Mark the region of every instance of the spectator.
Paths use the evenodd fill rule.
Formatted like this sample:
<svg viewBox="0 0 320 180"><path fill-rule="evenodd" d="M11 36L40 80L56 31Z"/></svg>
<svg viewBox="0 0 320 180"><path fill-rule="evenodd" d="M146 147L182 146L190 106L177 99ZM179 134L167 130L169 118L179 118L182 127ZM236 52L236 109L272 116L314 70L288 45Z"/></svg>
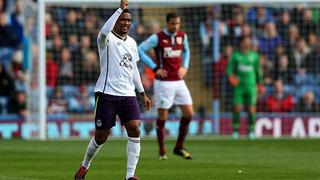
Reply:
<svg viewBox="0 0 320 180"><path fill-rule="evenodd" d="M213 50L213 43L214 31L213 26L214 22L218 22L219 21L218 33L220 38L224 38L228 33L228 31L227 27L224 22L218 20L218 19L215 15L212 7L207 7L206 9L207 15L205 20L200 23L199 30L201 42L201 55L203 78L203 82L207 87L211 86L212 82L211 83L212 75L212 65L215 60L214 58L212 48Z"/></svg>
<svg viewBox="0 0 320 180"><path fill-rule="evenodd" d="M314 33L312 34L316 34L317 32L317 25L316 23L312 21L312 10L308 9L305 9L303 12L303 17L302 21L301 21L297 23L299 28L300 36L301 36L305 39L308 39L309 34Z"/></svg>
<svg viewBox="0 0 320 180"><path fill-rule="evenodd" d="M8 112L11 113L19 115L25 118L27 114L26 103L26 96L25 92L19 91L15 93L10 97L10 99L8 105Z"/></svg>
<svg viewBox="0 0 320 180"><path fill-rule="evenodd" d="M61 56L61 61L59 66L58 83L60 85L69 85L73 83L74 77L74 68L73 64L71 60L71 54L68 48L63 48Z"/></svg>
<svg viewBox="0 0 320 180"><path fill-rule="evenodd" d="M61 53L62 49L64 46L63 42L60 36L57 36L53 37L53 46L52 51L53 59L55 62L59 62L57 61L61 60Z"/></svg>
<svg viewBox="0 0 320 180"><path fill-rule="evenodd" d="M303 66L306 70L306 73L309 74L316 75L320 73L319 71L320 63L320 42L318 42L315 48L315 49L312 50L310 54L307 55L305 59L306 59L303 64Z"/></svg>
<svg viewBox="0 0 320 180"><path fill-rule="evenodd" d="M260 63L259 61L262 70L263 78L263 83L266 85L270 85L272 82L272 76L271 71L273 67L273 65L270 61L266 55L262 54L260 56L260 61L259 59Z"/></svg>
<svg viewBox="0 0 320 180"><path fill-rule="evenodd" d="M95 15L91 14L85 16L85 20L84 24L83 33L81 34L87 34L90 38L91 43L90 41L90 43L92 47L92 48L97 49L96 44L97 31L95 30L97 29L96 25L98 24L97 21L97 17Z"/></svg>
<svg viewBox="0 0 320 180"><path fill-rule="evenodd" d="M298 29L296 25L290 25L289 29L289 33L287 38L284 38L288 40L284 41L284 46L286 50L286 53L292 53L297 42L298 42L299 38L300 38Z"/></svg>
<svg viewBox="0 0 320 180"><path fill-rule="evenodd" d="M69 111L74 112L81 113L85 113L92 112L94 108L95 104L95 100L93 96L89 96L88 93L87 88L85 85L81 85L80 87L79 85L79 91L80 93L74 97L70 97L68 101L69 101Z"/></svg>
<svg viewBox="0 0 320 180"><path fill-rule="evenodd" d="M298 4L296 7L295 6L292 10L291 8L290 14L292 18L292 20L294 24L298 24L302 22L303 21L303 17L304 11L305 10L304 7L303 3Z"/></svg>
<svg viewBox="0 0 320 180"><path fill-rule="evenodd" d="M48 51L47 50L46 57L46 78L47 86L52 89L56 87L58 78L58 66L56 62L52 59L52 53Z"/></svg>
<svg viewBox="0 0 320 180"><path fill-rule="evenodd" d="M226 74L226 69L228 62L232 55L233 51L233 46L229 45L226 45L222 54L220 57L220 58L213 66L213 74L214 72L213 81L213 93L214 99L223 98L225 98L226 88L230 86L229 85ZM228 90L230 90L229 93L231 90L231 88ZM228 97L226 100L229 99Z"/></svg>
<svg viewBox="0 0 320 180"><path fill-rule="evenodd" d="M0 12L5 12L6 10L7 5L7 1L5 0L0 0Z"/></svg>
<svg viewBox="0 0 320 180"><path fill-rule="evenodd" d="M7 98L10 94L10 93L14 91L14 85L13 80L9 74L4 68L0 62L0 96L7 96Z"/></svg>
<svg viewBox="0 0 320 180"><path fill-rule="evenodd" d="M267 25L266 23L265 35L259 38L259 48L261 52L265 54L268 58L269 59L273 62L275 61L275 51L277 46L282 45L282 41L276 30L276 27L274 23L268 23Z"/></svg>
<svg viewBox="0 0 320 180"><path fill-rule="evenodd" d="M49 98L48 113L52 114L59 113L66 113L67 109L67 102L65 98L64 98L62 93L60 89L58 88L57 87L54 91L53 97Z"/></svg>
<svg viewBox="0 0 320 180"><path fill-rule="evenodd" d="M293 51L290 58L292 62L293 60L296 66L296 72L300 73L304 71L303 66L306 60L306 57L310 54L310 50L306 43L304 38L299 38L298 42L297 42L296 46Z"/></svg>
<svg viewBox="0 0 320 180"><path fill-rule="evenodd" d="M17 48L19 41L18 35L15 33L14 28L8 21L8 20L7 16L5 12L0 12L0 62L4 67L7 70L9 70L10 62L10 60L12 56L14 53L15 48Z"/></svg>
<svg viewBox="0 0 320 180"><path fill-rule="evenodd" d="M80 44L78 40L78 38L76 34L70 34L68 37L68 49L72 52L74 52L78 50L80 46Z"/></svg>
<svg viewBox="0 0 320 180"><path fill-rule="evenodd" d="M318 40L319 40L317 35L313 33L311 33L308 35L307 44L311 51L312 51L316 48Z"/></svg>
<svg viewBox="0 0 320 180"><path fill-rule="evenodd" d="M69 10L65 24L60 28L61 30L62 35L63 39L68 39L69 34L71 34L72 33L77 35L77 37L80 37L80 29L81 29L79 25L80 25L78 21L77 12L74 10Z"/></svg>
<svg viewBox="0 0 320 180"><path fill-rule="evenodd" d="M278 22L276 23L277 31L282 39L284 43L285 42L289 41L289 30L291 25L292 25L289 12L287 11L283 11L280 16L280 18Z"/></svg>
<svg viewBox="0 0 320 180"><path fill-rule="evenodd" d="M262 6L257 6L259 7L254 7L249 9L248 11L247 18L248 22L254 29L256 34L260 34L265 28L265 25L269 23L273 23L274 21L274 19L270 11L264 7Z"/></svg>
<svg viewBox="0 0 320 180"><path fill-rule="evenodd" d="M136 25L134 33L133 38L136 39L137 43L138 44L142 43L145 38L146 40L147 36L146 31L144 25L140 23Z"/></svg>
<svg viewBox="0 0 320 180"><path fill-rule="evenodd" d="M23 40L24 36L24 1L20 0L16 0L14 6L14 10L10 18L10 21L13 28L13 32L16 34L17 38L17 42L16 47L20 46Z"/></svg>
<svg viewBox="0 0 320 180"><path fill-rule="evenodd" d="M93 51L89 51L85 54L84 54L85 56L82 62L82 72L81 79L82 79L81 83L90 84L94 84L99 76L99 62L97 54Z"/></svg>
<svg viewBox="0 0 320 180"><path fill-rule="evenodd" d="M272 73L273 75L273 79L276 80L283 80L281 81L285 84L293 84L293 81L295 69L294 61L290 61L290 63L286 54L282 55L278 58L277 59L274 69Z"/></svg>
<svg viewBox="0 0 320 180"><path fill-rule="evenodd" d="M26 85L27 73L23 68L23 57L22 50L17 50L13 56L11 62L11 66L12 76L14 80L15 85L15 89L18 91L26 91Z"/></svg>
<svg viewBox="0 0 320 180"><path fill-rule="evenodd" d="M45 15L45 33L46 37L50 38L51 36L52 38L52 33L51 33L53 21L52 22L52 18L51 13L50 15L48 11Z"/></svg>
<svg viewBox="0 0 320 180"><path fill-rule="evenodd" d="M233 20L230 22L228 30L230 28L227 41L230 43L234 46L238 46L239 44L239 40L243 34L243 28L246 22L245 19L244 14L241 13L235 14Z"/></svg>
<svg viewBox="0 0 320 180"><path fill-rule="evenodd" d="M284 93L283 84L282 80L276 80L274 83L274 90L273 95L271 95L267 98L266 107L268 112L290 112L293 110L294 106L294 99L292 95Z"/></svg>
<svg viewBox="0 0 320 180"><path fill-rule="evenodd" d="M95 82L97 77L98 77L97 73L99 73L99 61L96 53L92 50L90 36L85 34L81 38L80 49L73 55L75 71L75 75L79 78L81 83L80 84L84 82L84 83L88 82L92 83Z"/></svg>
<svg viewBox="0 0 320 180"><path fill-rule="evenodd" d="M319 112L319 106L315 101L314 93L311 91L307 91L299 100L295 107L295 111L298 112Z"/></svg>
<svg viewBox="0 0 320 180"><path fill-rule="evenodd" d="M147 35L152 35L150 34L159 33L157 32L161 31L161 27L159 22L155 20L150 20L148 21L147 21L146 25L147 27L147 31L148 29Z"/></svg>

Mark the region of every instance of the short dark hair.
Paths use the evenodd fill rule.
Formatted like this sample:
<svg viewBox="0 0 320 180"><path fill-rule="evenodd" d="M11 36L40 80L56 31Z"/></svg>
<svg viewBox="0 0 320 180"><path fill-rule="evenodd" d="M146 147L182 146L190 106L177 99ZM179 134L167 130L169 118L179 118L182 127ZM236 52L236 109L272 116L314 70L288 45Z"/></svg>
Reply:
<svg viewBox="0 0 320 180"><path fill-rule="evenodd" d="M166 21L168 22L171 20L169 19L181 17L175 12L171 12L167 14L166 17Z"/></svg>
<svg viewBox="0 0 320 180"><path fill-rule="evenodd" d="M251 37L249 36L241 36L239 39L241 43L245 40L247 39L251 39Z"/></svg>
<svg viewBox="0 0 320 180"><path fill-rule="evenodd" d="M130 10L126 9L125 9L121 12L123 13L127 13L131 14Z"/></svg>

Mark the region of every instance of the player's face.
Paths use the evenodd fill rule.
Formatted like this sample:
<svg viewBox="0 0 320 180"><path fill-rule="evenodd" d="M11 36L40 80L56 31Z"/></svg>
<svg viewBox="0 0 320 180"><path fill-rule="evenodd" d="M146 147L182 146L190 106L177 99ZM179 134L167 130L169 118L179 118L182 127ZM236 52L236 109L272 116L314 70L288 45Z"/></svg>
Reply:
<svg viewBox="0 0 320 180"><path fill-rule="evenodd" d="M128 34L130 28L131 22L131 14L129 13L122 13L118 19L115 25L115 29L116 33L118 33L120 35L124 35Z"/></svg>
<svg viewBox="0 0 320 180"><path fill-rule="evenodd" d="M251 49L251 42L250 38L246 38L242 40L241 47L246 50Z"/></svg>
<svg viewBox="0 0 320 180"><path fill-rule="evenodd" d="M176 18L171 18L167 23L167 27L169 32L172 34L177 33L175 32L179 31L180 27L180 18L178 17Z"/></svg>

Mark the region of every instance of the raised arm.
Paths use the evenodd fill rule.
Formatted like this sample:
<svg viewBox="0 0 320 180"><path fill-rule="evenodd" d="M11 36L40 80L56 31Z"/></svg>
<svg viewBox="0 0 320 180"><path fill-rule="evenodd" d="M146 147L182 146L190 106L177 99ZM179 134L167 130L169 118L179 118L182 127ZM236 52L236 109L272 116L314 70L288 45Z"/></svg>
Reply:
<svg viewBox="0 0 320 180"><path fill-rule="evenodd" d="M108 35L112 30L117 20L123 11L127 6L128 5L128 1L126 0L121 0L120 4L120 8L118 8L115 12L105 23L100 31L98 35L97 41L100 46L102 46L106 44L106 38Z"/></svg>

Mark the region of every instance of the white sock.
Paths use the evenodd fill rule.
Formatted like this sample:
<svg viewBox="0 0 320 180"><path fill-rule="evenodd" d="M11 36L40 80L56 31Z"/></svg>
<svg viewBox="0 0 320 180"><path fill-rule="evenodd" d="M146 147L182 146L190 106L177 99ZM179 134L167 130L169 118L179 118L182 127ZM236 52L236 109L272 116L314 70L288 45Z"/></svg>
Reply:
<svg viewBox="0 0 320 180"><path fill-rule="evenodd" d="M84 156L84 160L82 161L82 165L84 168L85 166L87 170L88 169L92 160L99 150L101 149L102 145L98 145L95 140L96 139L92 138L89 143L85 154Z"/></svg>
<svg viewBox="0 0 320 180"><path fill-rule="evenodd" d="M126 179L127 179L134 176L134 175L139 158L140 154L140 137L136 138L128 137L127 148L127 166Z"/></svg>

